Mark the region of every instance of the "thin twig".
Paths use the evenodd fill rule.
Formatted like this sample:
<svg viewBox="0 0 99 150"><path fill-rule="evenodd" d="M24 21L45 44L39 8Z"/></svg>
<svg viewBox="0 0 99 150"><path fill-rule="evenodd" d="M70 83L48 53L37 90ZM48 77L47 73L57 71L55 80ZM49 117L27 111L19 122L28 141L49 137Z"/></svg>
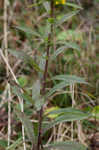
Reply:
<svg viewBox="0 0 99 150"><path fill-rule="evenodd" d="M4 44L5 56L8 62L8 50L7 52L8 46L8 45L7 33L8 35L7 31L8 33L7 29L8 31L7 26L7 16L8 18L7 14L7 10L8 0L4 0ZM8 74L8 69L6 65L7 76Z"/></svg>
<svg viewBox="0 0 99 150"><path fill-rule="evenodd" d="M4 51L5 49L4 53L5 51L5 56L8 63L8 45L7 32L8 32L7 25L8 27L7 20L7 10L8 0L4 0ZM8 148L10 146L10 142L11 132L11 104L9 99L10 97L10 90L9 92L10 88L9 90L9 84L7 84L7 86L9 93L8 91L9 96L8 101ZM9 74L8 66L6 64L6 69L7 77Z"/></svg>
<svg viewBox="0 0 99 150"><path fill-rule="evenodd" d="M11 132L11 92L10 89L11 91L10 86L9 82L7 86L8 92L8 148L10 146L10 142Z"/></svg>

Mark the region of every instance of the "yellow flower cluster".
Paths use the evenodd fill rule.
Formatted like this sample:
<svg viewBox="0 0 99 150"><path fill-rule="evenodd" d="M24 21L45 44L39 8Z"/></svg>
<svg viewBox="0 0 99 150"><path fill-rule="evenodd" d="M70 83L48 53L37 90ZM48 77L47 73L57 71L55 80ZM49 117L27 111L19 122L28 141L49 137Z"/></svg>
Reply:
<svg viewBox="0 0 99 150"><path fill-rule="evenodd" d="M56 5L60 4L64 5L66 2L66 0L56 0L55 3Z"/></svg>

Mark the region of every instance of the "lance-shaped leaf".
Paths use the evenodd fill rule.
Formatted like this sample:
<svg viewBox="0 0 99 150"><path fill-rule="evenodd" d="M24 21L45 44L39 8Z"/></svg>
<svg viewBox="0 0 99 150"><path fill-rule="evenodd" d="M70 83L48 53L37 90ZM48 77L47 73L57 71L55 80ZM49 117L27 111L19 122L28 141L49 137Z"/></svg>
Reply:
<svg viewBox="0 0 99 150"><path fill-rule="evenodd" d="M51 150L49 149L58 150L86 150L86 147L81 144L77 142L70 141L67 141L63 142L57 142L47 145L49 146L44 147L44 150Z"/></svg>
<svg viewBox="0 0 99 150"><path fill-rule="evenodd" d="M61 32L57 35L57 40L61 42L62 43L67 40L70 41L77 41L82 42L84 38L84 33L82 31L78 30L77 31L73 30L69 30ZM70 42L71 44L73 43L71 42ZM65 43L64 42L64 44L65 44ZM67 43L66 42L66 44L67 44Z"/></svg>
<svg viewBox="0 0 99 150"><path fill-rule="evenodd" d="M71 84L79 83L88 84L85 80L86 79L73 75L58 75L53 77L52 76L51 80L60 80L61 82L57 84L52 88L51 89L46 95L45 97L49 97L50 96L55 92L58 90L59 90Z"/></svg>
<svg viewBox="0 0 99 150"><path fill-rule="evenodd" d="M14 94L27 101L31 103L32 104L34 104L34 102L32 98L27 92L28 91L26 91L22 93L21 89L19 87L13 86L11 87Z"/></svg>
<svg viewBox="0 0 99 150"><path fill-rule="evenodd" d="M58 109L57 111L56 109L56 112L59 112L60 114L61 115L56 118L54 119L56 120L54 120L48 124L44 127L43 132L44 133L51 128L56 125L60 123L72 121L81 120L85 119L91 116L90 115L89 113L85 113L79 110L72 109L71 108L69 112L69 109L65 109L67 110L63 109L64 110L61 109L60 108L60 113ZM63 113L64 112L66 113Z"/></svg>
<svg viewBox="0 0 99 150"><path fill-rule="evenodd" d="M55 26L56 24L56 27L60 25L75 15L80 11L77 11L79 10L75 11L69 13L65 15L60 19L56 21Z"/></svg>
<svg viewBox="0 0 99 150"><path fill-rule="evenodd" d="M66 50L67 46L61 46L61 47L57 49L54 53L51 58L53 60L54 59L60 54L64 51Z"/></svg>
<svg viewBox="0 0 99 150"><path fill-rule="evenodd" d="M89 84L84 80L86 79L73 75L57 75L53 77L52 76L52 80L57 80L64 81L70 84L78 83Z"/></svg>
<svg viewBox="0 0 99 150"><path fill-rule="evenodd" d="M42 72L38 65L34 62L33 58L24 52L22 51L17 51L9 49L7 50L14 56L18 58L23 60L26 64L28 64L32 67L37 71L38 71Z"/></svg>
<svg viewBox="0 0 99 150"><path fill-rule="evenodd" d="M44 100L40 94L41 85L40 80L36 80L34 84L33 83L32 92L32 98L34 101L34 105L37 110L37 111L41 109L41 107L44 103Z"/></svg>
<svg viewBox="0 0 99 150"><path fill-rule="evenodd" d="M32 87L32 97L35 101L36 100L40 97L40 91L41 87L40 80L36 80Z"/></svg>
<svg viewBox="0 0 99 150"><path fill-rule="evenodd" d="M44 72L46 61L47 58L45 53L44 52L43 56L40 57L39 68ZM42 81L43 75L43 73L39 72L39 77Z"/></svg>
<svg viewBox="0 0 99 150"><path fill-rule="evenodd" d="M68 42L64 42L65 44L66 45L62 46L55 51L51 57L51 60L55 59L58 55L62 53L68 48L77 49L75 50L80 50L79 46L75 43L71 42L66 43Z"/></svg>
<svg viewBox="0 0 99 150"><path fill-rule="evenodd" d="M20 111L15 109L15 112L20 120L21 120L25 128L26 132L27 135L32 144L34 144L35 145L37 141L36 142L36 137L34 131L32 123L30 121L26 115L22 112L20 112Z"/></svg>
<svg viewBox="0 0 99 150"><path fill-rule="evenodd" d="M46 114L49 115L53 114L56 115L60 115L66 113L83 113L83 112L77 109L70 107L66 108L59 108L55 110L53 110Z"/></svg>
<svg viewBox="0 0 99 150"><path fill-rule="evenodd" d="M52 88L51 89L45 96L45 97L49 97L50 96L55 92L69 85L69 84L71 84L66 81L63 81L57 84Z"/></svg>
<svg viewBox="0 0 99 150"><path fill-rule="evenodd" d="M32 35L37 37L41 37L40 34L34 31L30 28L29 28L26 26L16 26L15 28L24 32Z"/></svg>
<svg viewBox="0 0 99 150"><path fill-rule="evenodd" d="M71 3L67 2L66 5L77 9L84 9L80 6L75 4L76 3Z"/></svg>
<svg viewBox="0 0 99 150"><path fill-rule="evenodd" d="M47 1L43 3L44 8L45 8L48 13L50 12L50 3Z"/></svg>

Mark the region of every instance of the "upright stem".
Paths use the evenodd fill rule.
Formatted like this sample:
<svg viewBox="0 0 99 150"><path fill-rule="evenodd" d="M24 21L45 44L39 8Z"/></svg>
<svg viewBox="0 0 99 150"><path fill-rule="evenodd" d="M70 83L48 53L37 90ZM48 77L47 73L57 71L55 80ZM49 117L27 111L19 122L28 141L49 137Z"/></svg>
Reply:
<svg viewBox="0 0 99 150"><path fill-rule="evenodd" d="M48 70L49 55L50 53L50 46L52 41L53 31L53 22L51 25L51 31L48 36L48 42L46 52L47 59L46 60L45 68L43 76L42 88L41 93L43 95L45 95L46 91L46 82ZM42 106L39 112L39 122L38 133L38 137L37 150L39 150L43 149L42 142L42 126L43 112L43 106ZM50 18L54 18L54 0L51 0L51 7Z"/></svg>

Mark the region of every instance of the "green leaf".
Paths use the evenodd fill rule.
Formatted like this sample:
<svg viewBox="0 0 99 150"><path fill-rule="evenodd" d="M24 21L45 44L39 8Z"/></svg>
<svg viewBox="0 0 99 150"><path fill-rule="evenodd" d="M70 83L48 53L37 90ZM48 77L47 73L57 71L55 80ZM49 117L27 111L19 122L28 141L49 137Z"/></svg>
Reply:
<svg viewBox="0 0 99 150"><path fill-rule="evenodd" d="M8 143L7 141L0 139L0 147L6 148Z"/></svg>
<svg viewBox="0 0 99 150"><path fill-rule="evenodd" d="M74 31L76 30L72 30L70 29L66 31L64 31L58 34L57 39L58 40L62 41L65 40L65 41L68 40L69 42L69 40L73 41L77 41L82 42L83 41L83 37L84 33L82 31L78 30Z"/></svg>
<svg viewBox="0 0 99 150"><path fill-rule="evenodd" d="M43 3L44 7L49 14L50 11L50 3L47 1Z"/></svg>
<svg viewBox="0 0 99 150"><path fill-rule="evenodd" d="M67 46L63 46L59 48L54 52L54 53L51 58L52 59L54 59L65 50L66 50Z"/></svg>
<svg viewBox="0 0 99 150"><path fill-rule="evenodd" d="M5 149L8 150L13 150L19 146L23 141L22 142L22 137L17 140L7 148Z"/></svg>
<svg viewBox="0 0 99 150"><path fill-rule="evenodd" d="M40 56L39 68L44 72L46 61L47 57L46 59L46 55L45 52L41 58ZM40 71L39 73L39 77L42 81L43 75Z"/></svg>
<svg viewBox="0 0 99 150"><path fill-rule="evenodd" d="M55 23L55 19L53 18L48 18L48 22L51 24L54 24Z"/></svg>
<svg viewBox="0 0 99 150"><path fill-rule="evenodd" d="M32 144L35 144L37 142L36 139L34 131L33 126L29 119L27 117L23 112L19 112L21 111L15 109L15 112L20 120L21 120L24 126L28 137Z"/></svg>
<svg viewBox="0 0 99 150"><path fill-rule="evenodd" d="M49 97L50 96L55 92L58 90L59 90L71 84L78 83L88 84L85 80L84 78L78 77L74 75L59 75L52 77L51 80L60 80L61 82L57 84L52 88L51 89L46 95L45 97Z"/></svg>
<svg viewBox="0 0 99 150"><path fill-rule="evenodd" d="M66 40L61 40L56 43L63 45L68 47L66 48L71 48L79 51L80 50L81 50L79 46L76 42L66 42Z"/></svg>
<svg viewBox="0 0 99 150"><path fill-rule="evenodd" d="M25 93L21 93L22 98L26 101L27 101L33 105L34 103L33 99L32 98L27 92L23 92Z"/></svg>
<svg viewBox="0 0 99 150"><path fill-rule="evenodd" d="M48 42L48 37L51 32L51 23L50 25L49 20L48 18L46 26L44 26L44 32L41 34L43 35L45 44L49 43ZM44 53L44 55L45 55L45 54Z"/></svg>
<svg viewBox="0 0 99 150"><path fill-rule="evenodd" d="M53 114L57 114L57 115L65 113L83 113L83 112L77 109L70 107L66 108L59 108L56 110L52 110L52 111L48 113L48 115Z"/></svg>
<svg viewBox="0 0 99 150"><path fill-rule="evenodd" d="M33 84L32 89L32 99L36 100L35 101L40 97L40 93L41 85L40 80L35 80L37 81Z"/></svg>
<svg viewBox="0 0 99 150"><path fill-rule="evenodd" d="M44 104L44 98L38 98L40 99L36 99L35 103L35 107L38 112Z"/></svg>
<svg viewBox="0 0 99 150"><path fill-rule="evenodd" d="M38 111L42 108L41 107L44 103L44 98L42 98L40 94L41 86L40 80L35 80L37 81L33 84L32 91L32 98L34 101L34 105L37 111Z"/></svg>
<svg viewBox="0 0 99 150"><path fill-rule="evenodd" d="M66 5L77 9L84 9L82 7L73 3L66 2Z"/></svg>
<svg viewBox="0 0 99 150"><path fill-rule="evenodd" d="M89 113L85 113L81 111L76 110L78 111L74 110L76 109L72 109L72 113L71 111L69 112L70 111L66 111L64 114L61 108L60 113L63 113L59 115L61 116L59 116L54 120L50 123L44 127L43 132L44 133L51 128L56 125L60 123L74 121L78 120L82 120L87 118L91 115Z"/></svg>
<svg viewBox="0 0 99 150"><path fill-rule="evenodd" d="M62 46L56 50L52 56L51 55L51 59L55 59L57 56L63 52L68 48L77 49L75 50L80 50L80 48L76 43L72 42L65 42L63 43L64 42L60 43L65 45L63 46Z"/></svg>
<svg viewBox="0 0 99 150"><path fill-rule="evenodd" d="M20 30L24 32L32 35L37 37L41 37L40 34L39 34L36 32L35 32L31 29L26 26L19 26L21 27L17 26L15 28Z"/></svg>
<svg viewBox="0 0 99 150"><path fill-rule="evenodd" d="M88 84L85 80L86 79L73 75L57 75L53 77L52 76L52 80L59 80L67 82L69 84L79 83Z"/></svg>
<svg viewBox="0 0 99 150"><path fill-rule="evenodd" d="M92 116L96 118L97 119L99 119L99 105L98 105L94 107L92 111Z"/></svg>
<svg viewBox="0 0 99 150"><path fill-rule="evenodd" d="M10 87L12 88L14 94L15 94L21 98L31 103L32 104L34 104L34 102L31 96L28 96L30 95L26 92L28 91L26 91L22 93L21 89L18 87L14 86Z"/></svg>
<svg viewBox="0 0 99 150"><path fill-rule="evenodd" d="M74 42L65 42L65 46L66 44L68 48L71 48L79 51L80 50L81 50L79 46L79 45Z"/></svg>
<svg viewBox="0 0 99 150"><path fill-rule="evenodd" d="M22 76L18 78L19 85L22 87L25 87L26 86L28 82L28 78L26 76Z"/></svg>
<svg viewBox="0 0 99 150"><path fill-rule="evenodd" d="M55 24L56 26L56 27L61 25L63 23L68 20L79 12L80 11L73 11L63 16L62 17L61 19L57 20Z"/></svg>
<svg viewBox="0 0 99 150"><path fill-rule="evenodd" d="M45 97L48 97L52 95L52 94L58 90L59 90L69 85L70 84L66 81L63 81L59 83L52 88L51 89L46 95Z"/></svg>
<svg viewBox="0 0 99 150"><path fill-rule="evenodd" d="M49 149L57 150L55 149L60 150L86 150L86 147L81 144L77 142L71 141L66 141L64 142L57 142L50 144L43 149L46 150L51 150Z"/></svg>
<svg viewBox="0 0 99 150"><path fill-rule="evenodd" d="M30 65L32 67L38 72L38 71L42 72L38 65L34 62L33 58L27 54L25 53L27 52L23 52L21 49L21 51L17 51L9 49L8 50L11 54L19 59L21 59L26 63Z"/></svg>
<svg viewBox="0 0 99 150"><path fill-rule="evenodd" d="M34 3L26 6L29 8L30 8L41 5L45 0L41 0L38 2L32 2Z"/></svg>

